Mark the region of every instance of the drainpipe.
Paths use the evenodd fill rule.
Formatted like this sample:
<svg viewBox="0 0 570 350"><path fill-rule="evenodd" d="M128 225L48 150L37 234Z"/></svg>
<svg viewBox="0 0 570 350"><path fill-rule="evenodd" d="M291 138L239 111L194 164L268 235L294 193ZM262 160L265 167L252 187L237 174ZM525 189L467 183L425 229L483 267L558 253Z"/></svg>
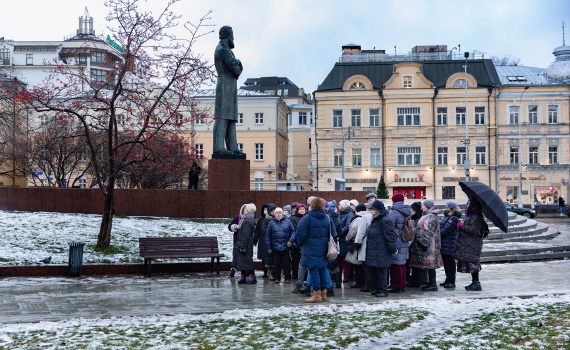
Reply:
<svg viewBox="0 0 570 350"><path fill-rule="evenodd" d="M385 113L386 105L385 107L386 102L384 97L383 95L383 91L382 89L378 91L379 96L381 99L381 134L382 132L381 138L382 142L381 146L382 160L382 175L384 178L385 183L387 182L386 171L385 157L386 139L386 132L385 128L386 122L386 111Z"/></svg>
<svg viewBox="0 0 570 350"><path fill-rule="evenodd" d="M488 87L488 91L489 93L487 99L487 110L490 114L490 98L494 88L492 87ZM491 129L490 128L486 129L488 130L487 134L488 142L489 147L490 147L491 141L491 137L490 133ZM491 167L488 167L488 172L489 186L491 186ZM490 125L490 118L489 116L488 125ZM495 191L497 191L497 188L495 188Z"/></svg>
<svg viewBox="0 0 570 350"><path fill-rule="evenodd" d="M494 111L495 139L495 191L499 190L499 147L498 112L498 99L501 93L501 86L496 88L494 99Z"/></svg>
<svg viewBox="0 0 570 350"><path fill-rule="evenodd" d="M438 88L434 87L433 97L431 98L432 108L432 127L433 125L432 134L432 150L433 154L432 159L432 167L433 189L433 194L432 198L436 199L436 163L437 163L436 159L437 155L436 134L436 109L435 100L438 94L439 90ZM427 196L427 189L426 194Z"/></svg>
<svg viewBox="0 0 570 350"><path fill-rule="evenodd" d="M313 98L314 102L313 106L314 110L314 140L316 164L316 186L313 187L313 189L316 188L320 191L321 190L319 184L319 156L318 143L317 124L317 120L318 106L316 98L316 91L314 91L313 94ZM312 160L312 155L311 158Z"/></svg>

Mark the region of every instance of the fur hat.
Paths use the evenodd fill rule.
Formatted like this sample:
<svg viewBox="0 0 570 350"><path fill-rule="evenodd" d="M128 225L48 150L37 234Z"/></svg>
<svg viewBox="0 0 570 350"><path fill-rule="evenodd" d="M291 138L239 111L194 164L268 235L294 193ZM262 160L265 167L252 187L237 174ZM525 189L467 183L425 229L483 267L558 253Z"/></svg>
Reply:
<svg viewBox="0 0 570 350"><path fill-rule="evenodd" d="M249 204L245 204L245 210L250 213L254 213L256 211L256 207L255 204L251 203L247 203Z"/></svg>
<svg viewBox="0 0 570 350"><path fill-rule="evenodd" d="M428 209L430 209L434 206L434 202L430 200L424 200L422 204Z"/></svg>
<svg viewBox="0 0 570 350"><path fill-rule="evenodd" d="M366 200L367 200L372 197L377 198L376 194L371 192L372 193L368 193L366 196Z"/></svg>
<svg viewBox="0 0 570 350"><path fill-rule="evenodd" d="M359 206L359 202L355 199L353 199L349 201L350 204L356 207L358 204Z"/></svg>
<svg viewBox="0 0 570 350"><path fill-rule="evenodd" d="M400 202L404 202L404 195L401 193L397 193L393 195L391 199L393 203Z"/></svg>
<svg viewBox="0 0 570 350"><path fill-rule="evenodd" d="M385 206L383 202L377 199L372 202L368 202L367 207L370 209L374 209L380 211L385 209Z"/></svg>
<svg viewBox="0 0 570 350"><path fill-rule="evenodd" d="M452 201L450 201L446 203L446 207L447 207L452 210L456 208L457 208L457 204L454 202Z"/></svg>
<svg viewBox="0 0 570 350"><path fill-rule="evenodd" d="M416 212L420 212L421 210L421 202L415 202L411 204L411 209L412 209Z"/></svg>
<svg viewBox="0 0 570 350"><path fill-rule="evenodd" d="M341 200L339 204L343 209L349 208L350 204L349 200L348 200L344 199L346 200Z"/></svg>
<svg viewBox="0 0 570 350"><path fill-rule="evenodd" d="M280 212L283 213L283 209L281 207L277 207L276 209L275 207L274 213Z"/></svg>

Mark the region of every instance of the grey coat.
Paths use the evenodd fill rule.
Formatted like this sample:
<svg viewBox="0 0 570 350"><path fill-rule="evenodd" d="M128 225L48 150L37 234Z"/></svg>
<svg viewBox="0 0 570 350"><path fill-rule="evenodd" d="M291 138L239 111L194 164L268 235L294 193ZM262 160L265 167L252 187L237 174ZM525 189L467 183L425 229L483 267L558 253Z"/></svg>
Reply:
<svg viewBox="0 0 570 350"><path fill-rule="evenodd" d="M245 271L254 270L253 257L253 238L255 230L255 220L252 212L250 215L246 215L242 220L240 229L237 232L237 241L234 249L235 263L236 270Z"/></svg>
<svg viewBox="0 0 570 350"><path fill-rule="evenodd" d="M394 223L395 227L399 230L403 229L405 223L405 219L411 215L411 209L409 205L402 202L396 202L392 207L392 209L389 214L390 217ZM391 260L392 265L405 265L408 255L408 251L410 242L404 242L398 233L398 243L397 241L398 254L392 255Z"/></svg>

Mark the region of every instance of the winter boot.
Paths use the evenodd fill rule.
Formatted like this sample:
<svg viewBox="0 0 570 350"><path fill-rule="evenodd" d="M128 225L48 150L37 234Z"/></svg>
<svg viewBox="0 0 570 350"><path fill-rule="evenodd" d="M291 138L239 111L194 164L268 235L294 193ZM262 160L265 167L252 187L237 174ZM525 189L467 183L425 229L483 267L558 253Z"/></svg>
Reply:
<svg viewBox="0 0 570 350"><path fill-rule="evenodd" d="M481 285L479 281L473 281L470 285L465 287L466 290L469 291L481 291L482 289Z"/></svg>
<svg viewBox="0 0 570 350"><path fill-rule="evenodd" d="M335 275L336 288L341 288L342 286L342 277L340 272L337 272Z"/></svg>
<svg viewBox="0 0 570 350"><path fill-rule="evenodd" d="M301 290L302 286L297 284L296 283L295 287L294 291L293 289L291 293L300 294L301 292Z"/></svg>
<svg viewBox="0 0 570 350"><path fill-rule="evenodd" d="M334 295L334 290L331 286L331 288L328 288L327 291L326 296L331 297L335 296Z"/></svg>
<svg viewBox="0 0 570 350"><path fill-rule="evenodd" d="M253 284L257 284L256 276L254 275L250 276L247 280L246 283L250 285Z"/></svg>
<svg viewBox="0 0 570 350"><path fill-rule="evenodd" d="M300 290L299 294L305 295L306 296L310 296L311 294L311 287L307 286L303 286Z"/></svg>
<svg viewBox="0 0 570 350"><path fill-rule="evenodd" d="M323 289L319 292L321 293L321 298L322 302L326 302L328 301L327 298L327 289Z"/></svg>
<svg viewBox="0 0 570 350"><path fill-rule="evenodd" d="M311 298L307 299L304 300L305 303L322 303L321 292L320 290L318 291L313 290Z"/></svg>
<svg viewBox="0 0 570 350"><path fill-rule="evenodd" d="M246 282L246 276L247 275L243 274L242 273L241 278L238 282L238 284L245 284Z"/></svg>
<svg viewBox="0 0 570 350"><path fill-rule="evenodd" d="M232 267L229 274L229 277L233 278L235 276L236 270L236 269Z"/></svg>

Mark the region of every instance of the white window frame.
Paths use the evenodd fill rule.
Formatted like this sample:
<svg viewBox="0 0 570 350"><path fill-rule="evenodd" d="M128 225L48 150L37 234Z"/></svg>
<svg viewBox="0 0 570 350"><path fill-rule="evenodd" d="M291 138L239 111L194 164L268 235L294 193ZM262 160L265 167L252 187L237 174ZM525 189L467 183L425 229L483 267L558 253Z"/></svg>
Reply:
<svg viewBox="0 0 570 350"><path fill-rule="evenodd" d="M455 125L466 125L466 121L467 115L466 117L467 112L467 108L465 107L458 106L453 110L455 111L454 116L455 114Z"/></svg>
<svg viewBox="0 0 570 350"><path fill-rule="evenodd" d="M520 147L519 146L511 145L509 149L509 164L519 164L520 151Z"/></svg>
<svg viewBox="0 0 570 350"><path fill-rule="evenodd" d="M528 105L527 108L527 120L528 124L538 124L539 122L539 114L538 116L539 106L537 105ZM533 110L530 109L535 109Z"/></svg>
<svg viewBox="0 0 570 350"><path fill-rule="evenodd" d="M559 109L560 111L559 105L555 104L550 104L548 105L547 106L547 124L558 124L559 122ZM555 107L553 108L551 110L551 107Z"/></svg>
<svg viewBox="0 0 570 350"><path fill-rule="evenodd" d="M85 177L79 177L77 180L78 185L80 188L84 188L88 187L85 185L87 185L87 181Z"/></svg>
<svg viewBox="0 0 570 350"><path fill-rule="evenodd" d="M264 117L263 113L255 113L255 123L256 125L260 125L264 124Z"/></svg>
<svg viewBox="0 0 570 350"><path fill-rule="evenodd" d="M380 148L370 148L370 166L373 167L381 166L381 152Z"/></svg>
<svg viewBox="0 0 570 350"><path fill-rule="evenodd" d="M437 107L436 110L436 116L437 114L436 121L438 126L443 126L448 125L448 108L446 107Z"/></svg>
<svg viewBox="0 0 570 350"><path fill-rule="evenodd" d="M195 144L194 149L195 147L195 154L196 158L200 159L204 158L204 148L203 144Z"/></svg>
<svg viewBox="0 0 570 350"><path fill-rule="evenodd" d="M485 146L475 146L475 164L478 165L486 165L487 163L487 147Z"/></svg>
<svg viewBox="0 0 570 350"><path fill-rule="evenodd" d="M253 185L256 186L253 188L257 191L261 191L264 190L264 184L262 183L257 182Z"/></svg>
<svg viewBox="0 0 570 350"><path fill-rule="evenodd" d="M539 164L539 160L540 150L539 146L533 145L529 146L528 147L528 164Z"/></svg>
<svg viewBox="0 0 570 350"><path fill-rule="evenodd" d="M474 124L477 125L485 125L486 123L486 107L484 106L475 106L474 109Z"/></svg>
<svg viewBox="0 0 570 350"><path fill-rule="evenodd" d="M307 125L307 112L299 112L299 118L298 116L299 124L300 125Z"/></svg>
<svg viewBox="0 0 570 350"><path fill-rule="evenodd" d="M333 128L342 128L343 126L343 110L341 109L333 109L332 112L332 122L331 124Z"/></svg>
<svg viewBox="0 0 570 350"><path fill-rule="evenodd" d="M548 154L549 164L559 164L559 146L548 146Z"/></svg>
<svg viewBox="0 0 570 350"><path fill-rule="evenodd" d="M373 108L369 109L369 126L372 127L379 127L380 125L380 109L378 108Z"/></svg>
<svg viewBox="0 0 570 350"><path fill-rule="evenodd" d="M264 160L264 156L263 151L264 150L263 143L255 143L255 160L258 161L262 161Z"/></svg>
<svg viewBox="0 0 570 350"><path fill-rule="evenodd" d="M396 113L397 117L397 126L419 126L421 123L421 107L397 107Z"/></svg>
<svg viewBox="0 0 570 350"><path fill-rule="evenodd" d="M33 60L34 62L33 57L35 55L31 54L26 54L26 65L33 65Z"/></svg>
<svg viewBox="0 0 570 350"><path fill-rule="evenodd" d="M399 166L416 165L421 165L421 147L397 147L397 163Z"/></svg>
<svg viewBox="0 0 570 350"><path fill-rule="evenodd" d="M343 161L343 154L342 149L335 148L334 150L333 148L333 162L332 166L335 167L342 167Z"/></svg>
<svg viewBox="0 0 570 350"><path fill-rule="evenodd" d="M467 150L466 146L456 146L456 165L461 165L465 164L465 162L467 155Z"/></svg>
<svg viewBox="0 0 570 350"><path fill-rule="evenodd" d="M520 106L518 105L510 105L512 106L508 106L508 124L511 125L517 125L519 124L520 112Z"/></svg>
<svg viewBox="0 0 570 350"><path fill-rule="evenodd" d="M355 167L362 167L363 165L362 157L363 153L361 148L357 148L359 149L351 149L351 154L352 166Z"/></svg>
<svg viewBox="0 0 570 350"><path fill-rule="evenodd" d="M409 89L413 88L413 75L404 75L402 78L402 88L405 89Z"/></svg>
<svg viewBox="0 0 570 350"><path fill-rule="evenodd" d="M351 109L351 126L354 127L361 127L362 123L362 116L361 109Z"/></svg>
<svg viewBox="0 0 570 350"><path fill-rule="evenodd" d="M449 148L447 147L437 147L437 165L448 165L449 163Z"/></svg>
<svg viewBox="0 0 570 350"><path fill-rule="evenodd" d="M238 119L236 124L239 125L243 125L244 123L244 118L243 113L238 113Z"/></svg>

